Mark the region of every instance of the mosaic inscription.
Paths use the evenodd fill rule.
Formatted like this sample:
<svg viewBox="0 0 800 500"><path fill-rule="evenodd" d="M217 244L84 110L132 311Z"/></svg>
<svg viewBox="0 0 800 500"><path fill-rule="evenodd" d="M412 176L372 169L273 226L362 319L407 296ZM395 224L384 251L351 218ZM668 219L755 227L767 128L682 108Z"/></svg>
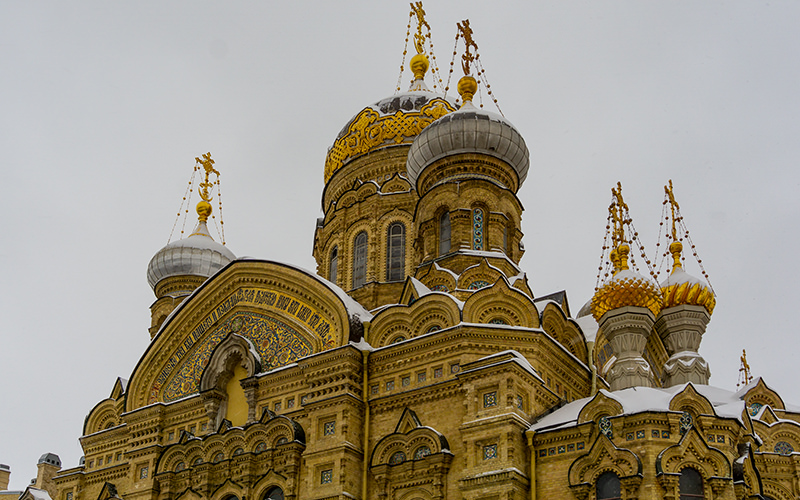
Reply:
<svg viewBox="0 0 800 500"><path fill-rule="evenodd" d="M216 322L237 305L254 305L291 315L304 324L321 339L323 350L335 346L330 322L310 306L289 296L268 290L251 288L238 290L219 305L190 333L172 355L151 387L149 403L159 401L170 402L197 392L199 388L199 378L213 350L229 332L237 333L251 340L261 356L262 368L266 370L285 365L299 358L313 353L313 347L307 339L287 324L271 316L253 313L238 313L218 326Z"/></svg>

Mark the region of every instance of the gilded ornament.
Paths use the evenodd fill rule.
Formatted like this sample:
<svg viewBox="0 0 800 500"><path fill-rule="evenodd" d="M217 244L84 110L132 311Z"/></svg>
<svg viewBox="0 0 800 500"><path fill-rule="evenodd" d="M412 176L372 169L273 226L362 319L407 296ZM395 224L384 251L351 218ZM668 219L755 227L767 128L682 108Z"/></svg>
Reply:
<svg viewBox="0 0 800 500"><path fill-rule="evenodd" d="M597 322L608 311L627 306L641 307L649 309L654 315L658 315L663 306L663 301L660 291L648 280L634 273L630 272L613 279L597 290L591 301L591 312Z"/></svg>
<svg viewBox="0 0 800 500"><path fill-rule="evenodd" d="M373 107L368 107L360 112L348 127L347 132L334 143L327 154L325 169L325 183L346 162L353 158L357 157L389 144L410 143L423 129L442 116L456 110L453 106L444 99L436 98L427 103L418 111L407 112L398 111L393 114L382 116Z"/></svg>

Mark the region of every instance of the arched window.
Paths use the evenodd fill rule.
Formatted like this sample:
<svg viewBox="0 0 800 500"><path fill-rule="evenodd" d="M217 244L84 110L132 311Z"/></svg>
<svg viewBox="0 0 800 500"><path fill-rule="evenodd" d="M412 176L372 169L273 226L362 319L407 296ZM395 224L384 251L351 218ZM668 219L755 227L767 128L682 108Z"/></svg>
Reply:
<svg viewBox="0 0 800 500"><path fill-rule="evenodd" d="M596 485L596 496L597 500L617 500L621 499L621 485L618 476L612 472L604 472L598 479Z"/></svg>
<svg viewBox="0 0 800 500"><path fill-rule="evenodd" d="M280 487L273 487L265 494L264 500L284 500L284 493Z"/></svg>
<svg viewBox="0 0 800 500"><path fill-rule="evenodd" d="M366 282L367 254L367 233L363 231L356 236L354 246L353 269L353 288L357 288L363 286Z"/></svg>
<svg viewBox="0 0 800 500"><path fill-rule="evenodd" d="M451 229L449 212L444 212L441 216L439 222L439 255L444 255L450 251L451 243Z"/></svg>
<svg viewBox="0 0 800 500"><path fill-rule="evenodd" d="M336 283L338 268L338 246L334 246L330 254L329 273L329 280L334 283Z"/></svg>
<svg viewBox="0 0 800 500"><path fill-rule="evenodd" d="M679 482L680 500L691 500L702 499L704 498L703 489L703 481L701 475L695 469L687 467L682 470L680 474Z"/></svg>
<svg viewBox="0 0 800 500"><path fill-rule="evenodd" d="M475 250L484 250L484 211L480 208L474 208L472 213L473 237L473 241L472 248Z"/></svg>
<svg viewBox="0 0 800 500"><path fill-rule="evenodd" d="M387 281L400 281L404 279L405 275L405 228L403 224L398 222L389 226L387 237Z"/></svg>

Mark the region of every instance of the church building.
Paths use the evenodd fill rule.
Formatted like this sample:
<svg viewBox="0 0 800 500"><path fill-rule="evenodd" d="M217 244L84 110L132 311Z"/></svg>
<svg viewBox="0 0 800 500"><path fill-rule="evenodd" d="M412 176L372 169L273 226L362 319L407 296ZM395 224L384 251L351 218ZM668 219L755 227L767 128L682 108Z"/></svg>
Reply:
<svg viewBox="0 0 800 500"><path fill-rule="evenodd" d="M421 4L414 3L409 19L411 86L358 110L333 139L325 160L321 218L315 223L313 248L317 273L267 258L239 258L208 231L224 160L207 154L197 158L200 197L195 230L154 253L146 275L154 293L149 345L128 377L109 381L110 394L89 410L80 438L85 457L76 468L52 467L31 499L42 500L346 500L419 500L800 499L800 407L790 406L760 378L735 391L709 387L710 368L698 351L717 300L706 275L694 277L684 269L695 253L670 183L665 189L666 276L656 274L642 249L620 184L613 184L606 239L595 294L589 303L572 309L564 291L535 296L520 263L523 253L523 206L517 194L529 173L529 153L523 136L503 114L482 108L475 95L493 100L468 20L457 24L461 75L454 95L434 70L434 91L426 83L431 57L430 31Z"/></svg>

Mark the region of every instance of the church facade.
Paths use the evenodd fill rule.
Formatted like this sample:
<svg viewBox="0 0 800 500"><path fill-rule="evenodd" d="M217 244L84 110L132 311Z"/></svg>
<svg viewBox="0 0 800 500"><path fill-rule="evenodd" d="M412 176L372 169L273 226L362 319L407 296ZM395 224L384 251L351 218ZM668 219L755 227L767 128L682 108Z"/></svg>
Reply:
<svg viewBox="0 0 800 500"><path fill-rule="evenodd" d="M205 174L194 233L159 250L148 265L148 280L157 298L151 307L150 344L128 379L116 379L110 395L89 411L80 440L86 457L78 467L53 471L45 489L52 500L176 500L383 499L387 500L654 499L792 499L800 496L800 416L760 379L735 392L707 386L711 370L697 351L714 309L714 294L707 282L685 273L673 212L672 273L659 285L627 264L633 243L620 187L609 214L608 273L589 305L572 312L564 291L535 297L519 264L523 254L522 205L516 194L529 173L529 154L523 137L505 117L471 104L479 82L469 74L475 59L468 23L459 26L466 45L457 99L429 91L424 81L428 67L421 7L415 6L418 24L411 88L359 110L333 141L324 166L323 216L316 223L313 251L316 275L286 263L237 257L208 233L215 165L209 154L197 159Z"/></svg>

